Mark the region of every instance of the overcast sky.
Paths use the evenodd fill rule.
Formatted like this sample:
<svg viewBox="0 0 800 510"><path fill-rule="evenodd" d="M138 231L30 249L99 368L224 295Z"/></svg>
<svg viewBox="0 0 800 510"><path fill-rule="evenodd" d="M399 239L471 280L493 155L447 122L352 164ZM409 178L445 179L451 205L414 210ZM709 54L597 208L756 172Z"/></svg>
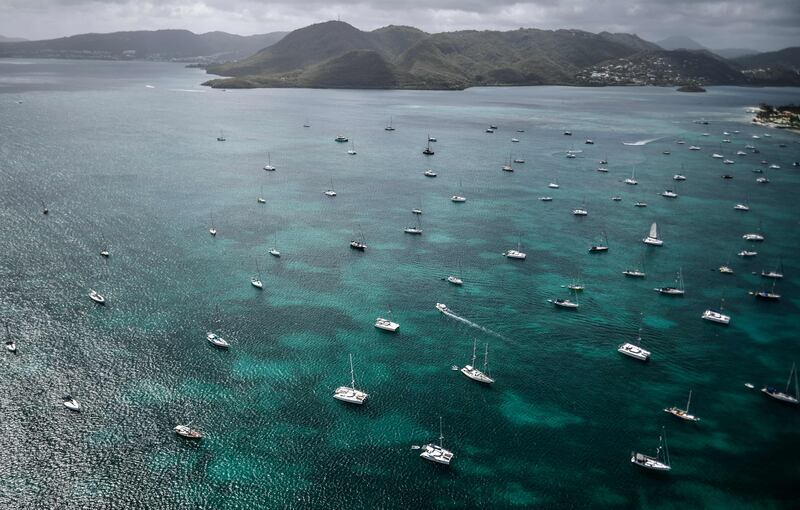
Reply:
<svg viewBox="0 0 800 510"><path fill-rule="evenodd" d="M575 28L594 32L607 31L636 33L652 42L673 35L688 36L713 49L734 47L767 50L800 45L800 0L504 0L220 0L0 0L0 35L35 39L52 38L81 33L147 29L184 28L198 33L217 30L241 34L250 34L293 30L313 23L340 18L361 29L368 30L391 24L413 25L429 32L448 31L464 29Z"/></svg>

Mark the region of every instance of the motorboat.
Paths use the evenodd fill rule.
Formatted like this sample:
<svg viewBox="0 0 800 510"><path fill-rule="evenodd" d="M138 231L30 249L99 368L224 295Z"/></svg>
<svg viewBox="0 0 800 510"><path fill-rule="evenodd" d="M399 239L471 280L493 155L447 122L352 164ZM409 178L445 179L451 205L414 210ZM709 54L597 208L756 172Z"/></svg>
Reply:
<svg viewBox="0 0 800 510"><path fill-rule="evenodd" d="M741 250L737 255L741 257L753 257L755 256L759 253L755 251L745 250Z"/></svg>
<svg viewBox="0 0 800 510"><path fill-rule="evenodd" d="M202 439L203 435L200 431L192 428L188 425L179 424L174 428L174 432L180 436L189 439Z"/></svg>
<svg viewBox="0 0 800 510"><path fill-rule="evenodd" d="M646 277L646 273L644 271L637 269L627 269L622 272L622 274L628 277L637 278L642 278Z"/></svg>
<svg viewBox="0 0 800 510"><path fill-rule="evenodd" d="M446 281L452 284L459 286L463 285L463 281L460 277L453 275L451 275L446 278Z"/></svg>
<svg viewBox="0 0 800 510"><path fill-rule="evenodd" d="M454 195L449 199L453 202L457 203L461 203L466 202L466 198L460 195Z"/></svg>
<svg viewBox="0 0 800 510"><path fill-rule="evenodd" d="M68 394L63 397L63 406L70 410L75 412L79 412L82 408L80 403L74 398Z"/></svg>
<svg viewBox="0 0 800 510"><path fill-rule="evenodd" d="M435 306L437 310L444 314L450 314L452 313L446 305L442 303L436 303L436 306Z"/></svg>
<svg viewBox="0 0 800 510"><path fill-rule="evenodd" d="M349 141L350 140L346 137L342 135L338 135L334 140L338 143L345 143Z"/></svg>
<svg viewBox="0 0 800 510"><path fill-rule="evenodd" d="M764 237L764 236L759 233L747 233L742 236L743 239L747 241L756 242L763 242L765 238Z"/></svg>
<svg viewBox="0 0 800 510"><path fill-rule="evenodd" d="M662 197L669 198L677 198L678 194L674 191L670 189L665 189L661 194Z"/></svg>
<svg viewBox="0 0 800 510"><path fill-rule="evenodd" d="M734 207L735 210L742 211L746 212L750 210L749 206L747 204L737 203Z"/></svg>
<svg viewBox="0 0 800 510"><path fill-rule="evenodd" d="M280 258L281 255L280 251L275 248L273 248L268 251L268 252L271 256Z"/></svg>
<svg viewBox="0 0 800 510"><path fill-rule="evenodd" d="M558 307L569 309L575 309L579 308L579 304L577 302L573 302L568 299L556 298L554 299L548 299L548 303L549 302Z"/></svg>
<svg viewBox="0 0 800 510"><path fill-rule="evenodd" d="M718 271L723 274L734 274L734 270L731 267L727 265L723 265L718 268Z"/></svg>
<svg viewBox="0 0 800 510"><path fill-rule="evenodd" d="M106 303L106 299L99 293L95 290L94 289L90 289L89 297L95 302L99 304L103 305Z"/></svg>
<svg viewBox="0 0 800 510"><path fill-rule="evenodd" d="M643 207L647 207L649 205L645 202L641 201L638 201L634 203L635 208L636 207L643 208Z"/></svg>
<svg viewBox="0 0 800 510"><path fill-rule="evenodd" d="M541 196L543 197L539 197L539 200L543 202L549 202L553 200L552 197L548 196Z"/></svg>
<svg viewBox="0 0 800 510"><path fill-rule="evenodd" d="M437 177L437 173L433 171L430 168L423 173L424 176L429 177Z"/></svg>
<svg viewBox="0 0 800 510"><path fill-rule="evenodd" d="M223 349L229 348L230 344L224 339L216 334L212 332L208 332L206 336L209 343L216 347Z"/></svg>

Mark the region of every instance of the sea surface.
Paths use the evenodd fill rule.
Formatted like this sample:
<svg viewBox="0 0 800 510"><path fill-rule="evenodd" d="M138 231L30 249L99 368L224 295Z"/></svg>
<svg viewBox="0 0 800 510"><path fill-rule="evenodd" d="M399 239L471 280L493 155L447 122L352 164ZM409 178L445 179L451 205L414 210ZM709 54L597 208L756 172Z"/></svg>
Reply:
<svg viewBox="0 0 800 510"><path fill-rule="evenodd" d="M261 508L534 508L771 509L800 507L800 408L766 398L759 390L765 383L783 389L793 361L800 362L800 224L800 135L750 124L749 106L800 102L800 89L712 87L704 94L682 94L666 88L480 87L459 92L327 90L210 90L204 72L168 63L0 60L0 316L18 343L18 354L0 353L0 508L252 509ZM672 473L657 476L630 465L631 450L654 455L663 426L668 440ZM426 462L410 447L437 440L442 416L444 445L456 454L449 468ZM480 368L486 343L494 385L484 387L450 368L470 363L475 340ZM348 355L352 353L357 386L371 395L363 407L333 400L334 388L350 383ZM758 272L781 265L786 276L775 288L781 302L758 302L747 291L773 288ZM577 312L557 309L546 300L571 297L563 286L576 280L584 285ZM617 346L639 335L651 361L645 364L618 354ZM728 328L701 320L701 313L723 302L733 321ZM685 405L689 390L698 423L682 422L662 409ZM201 442L184 441L172 432L178 423L190 423L207 434ZM672 284L682 272L686 297L663 297L652 288ZM640 241L656 221L665 246L648 248ZM394 335L372 327L376 317L390 315L401 327ZM204 337L213 330L233 344L227 352L214 349ZM403 234L419 206L423 236ZM84 410L74 414L61 405L65 392L80 400ZM597 256L587 251L604 233L611 250ZM646 279L627 279L621 271L634 265L646 269ZM518 244L528 257L520 263L501 255ZM369 247L363 254L347 247L361 233ZM500 171L509 156L526 160L510 173ZM767 241L747 244L741 235L759 230ZM437 313L435 303L445 303L463 322ZM106 307L88 299L89 288L106 295ZM257 270L265 284L261 292L249 284ZM453 273L464 279L462 288L442 280ZM759 254L747 260L735 255L749 246ZM716 151L736 162L729 166L710 156ZM358 154L333 139L347 135ZM430 134L435 156L421 155ZM659 196L666 187L677 190L677 200ZM735 156L750 143L762 152ZM571 210L586 205L588 217L574 217ZM268 152L277 172L264 172ZM719 274L722 264L732 265L735 275ZM460 205L449 200L454 193L468 198ZM638 186L622 184L635 171ZM749 213L732 209L746 200ZM610 172L595 171L604 158ZM332 185L337 197L322 195Z"/></svg>

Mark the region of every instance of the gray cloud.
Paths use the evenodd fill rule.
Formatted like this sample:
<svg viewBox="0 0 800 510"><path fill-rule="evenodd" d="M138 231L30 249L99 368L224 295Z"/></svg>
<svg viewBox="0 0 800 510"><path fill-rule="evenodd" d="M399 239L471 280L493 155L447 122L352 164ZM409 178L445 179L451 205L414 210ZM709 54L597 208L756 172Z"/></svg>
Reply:
<svg viewBox="0 0 800 510"><path fill-rule="evenodd" d="M218 30L243 34L295 29L309 24L339 17L359 28L369 30L390 24L412 25L430 32L466 29L575 28L593 32L606 31L636 33L651 41L674 35L689 36L710 48L743 47L767 50L800 44L797 28L800 24L800 0L571 0L567 2L555 0L331 0L66 0L0 0L0 34L34 39L58 37L77 33L169 28L184 28L197 32Z"/></svg>

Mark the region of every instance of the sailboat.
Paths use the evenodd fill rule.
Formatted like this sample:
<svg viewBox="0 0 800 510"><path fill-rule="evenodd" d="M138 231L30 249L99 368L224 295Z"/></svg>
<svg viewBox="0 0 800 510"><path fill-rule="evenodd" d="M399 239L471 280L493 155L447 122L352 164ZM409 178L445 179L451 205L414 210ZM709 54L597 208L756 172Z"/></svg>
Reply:
<svg viewBox="0 0 800 510"><path fill-rule="evenodd" d="M617 350L622 354L641 361L647 361L651 355L651 352L640 347L642 336L642 324L640 320L638 336L634 342L627 342L620 345Z"/></svg>
<svg viewBox="0 0 800 510"><path fill-rule="evenodd" d="M433 178L437 176L437 173L430 169L427 169L423 174L424 176Z"/></svg>
<svg viewBox="0 0 800 510"><path fill-rule="evenodd" d="M628 277L637 278L644 278L646 275L644 268L644 262L642 257L640 263L641 269L637 266L631 269L627 269L623 271L623 274Z"/></svg>
<svg viewBox="0 0 800 510"><path fill-rule="evenodd" d="M271 164L271 155L268 151L268 163L262 168L266 171L275 171L276 169L277 168L272 165Z"/></svg>
<svg viewBox="0 0 800 510"><path fill-rule="evenodd" d="M669 408L664 409L664 411L684 420L696 422L701 419L689 413L690 403L691 403L692 391L690 390L687 402L685 409L680 409L674 406Z"/></svg>
<svg viewBox="0 0 800 510"><path fill-rule="evenodd" d="M509 250L503 253L504 256L508 258L520 260L526 260L526 253L521 251L521 241L518 241L517 248Z"/></svg>
<svg viewBox="0 0 800 510"><path fill-rule="evenodd" d="M273 248L271 248L268 252L271 256L279 258L281 255L280 251L277 248L277 241L276 243L277 234L273 234Z"/></svg>
<svg viewBox="0 0 800 510"><path fill-rule="evenodd" d="M226 139L222 130L220 130L220 134L217 138L217 141L222 142L226 141Z"/></svg>
<svg viewBox="0 0 800 510"><path fill-rule="evenodd" d="M777 282L776 280L773 280L772 290L768 291L749 291L749 294L759 299L772 301L776 301L780 300L781 296L775 292L775 286Z"/></svg>
<svg viewBox="0 0 800 510"><path fill-rule="evenodd" d="M727 325L730 323L731 317L723 313L722 314L723 310L724 298L721 302L719 309L708 309L702 314L701 318L708 321L718 323L723 325Z"/></svg>
<svg viewBox="0 0 800 510"><path fill-rule="evenodd" d="M306 118L305 122L303 124L303 128L307 128L311 127L310 123L308 118Z"/></svg>
<svg viewBox="0 0 800 510"><path fill-rule="evenodd" d="M488 342L485 346L485 352L483 369L482 371L475 368L476 354L476 340L473 341L473 353L471 365L467 365L461 368L461 372L470 379L483 383L488 384L495 382L492 378L488 376Z"/></svg>
<svg viewBox="0 0 800 510"><path fill-rule="evenodd" d="M351 146L349 150L347 152L348 155L356 155L357 153L355 150L353 141L351 141Z"/></svg>
<svg viewBox="0 0 800 510"><path fill-rule="evenodd" d="M631 177L624 180L624 183L630 185L636 185L639 183L638 182L635 178L635 167L632 171Z"/></svg>
<svg viewBox="0 0 800 510"><path fill-rule="evenodd" d="M783 279L784 276L782 263L779 263L777 268L773 270L766 270L762 269L761 274L762 277L774 279Z"/></svg>
<svg viewBox="0 0 800 510"><path fill-rule="evenodd" d="M631 452L631 463L643 468L651 470L666 472L671 470L665 430L662 426L662 433L659 439L659 445L654 456L650 456L636 452Z"/></svg>
<svg viewBox="0 0 800 510"><path fill-rule="evenodd" d="M388 125L383 129L386 131L395 131L395 129L393 126L392 118L391 116Z"/></svg>
<svg viewBox="0 0 800 510"><path fill-rule="evenodd" d="M430 148L430 137L428 134L428 139L426 148L421 152L425 155L434 155L434 151Z"/></svg>
<svg viewBox="0 0 800 510"><path fill-rule="evenodd" d="M557 307L562 308L574 310L579 308L579 304L577 301L577 293L575 303L568 299L557 298L551 299L546 300L551 303Z"/></svg>
<svg viewBox="0 0 800 510"><path fill-rule="evenodd" d="M10 333L9 327L7 322L4 323L6 334L5 348L10 352L15 354L17 351L17 346Z"/></svg>
<svg viewBox="0 0 800 510"><path fill-rule="evenodd" d="M679 270L676 280L676 286L666 286L653 289L662 294L676 296L683 296L685 292L682 274L682 270Z"/></svg>
<svg viewBox="0 0 800 510"><path fill-rule="evenodd" d="M365 250L367 246L364 239L363 233L359 232L360 236L359 239L351 241L350 244L351 249L354 249L360 251L365 251Z"/></svg>
<svg viewBox="0 0 800 510"><path fill-rule="evenodd" d="M201 432L191 427L191 424L179 424L173 428L175 433L182 437L189 439L202 439L203 435Z"/></svg>
<svg viewBox="0 0 800 510"><path fill-rule="evenodd" d="M404 232L408 234L415 235L420 235L424 232L422 231L419 215L415 215L417 222L416 226L409 226L405 228L404 227Z"/></svg>
<svg viewBox="0 0 800 510"><path fill-rule="evenodd" d="M511 154L510 152L509 155L507 162L501 167L501 171L508 172L513 172L514 170L511 164L512 159Z"/></svg>
<svg viewBox="0 0 800 510"><path fill-rule="evenodd" d="M798 379L796 365L793 363L786 386L785 390L782 392L770 386L765 386L761 391L768 396L784 402L795 404L800 403L800 393L798 390ZM792 395L788 393L793 377L794 379L795 393Z"/></svg>
<svg viewBox="0 0 800 510"><path fill-rule="evenodd" d="M210 213L210 227L209 232L211 236L215 236L217 235L217 231L214 226L213 217L213 213Z"/></svg>
<svg viewBox="0 0 800 510"><path fill-rule="evenodd" d="M360 390L356 389L354 375L352 357L351 353L349 357L351 376L351 386L341 386L336 389L333 398L346 402L360 405L364 403L368 397L368 394Z"/></svg>
<svg viewBox="0 0 800 510"><path fill-rule="evenodd" d="M421 446L422 451L420 457L433 462L442 464L449 465L454 455L452 452L443 447L442 419L440 415L440 429L439 444L431 443Z"/></svg>
<svg viewBox="0 0 800 510"><path fill-rule="evenodd" d="M256 259L256 275L252 277L251 278L251 282L252 286L260 290L263 289L263 283L262 285L260 270L258 265L258 261Z"/></svg>
<svg viewBox="0 0 800 510"><path fill-rule="evenodd" d="M458 194L453 194L455 195L451 196L451 201L457 203L461 203L466 202L466 198L462 195ZM459 180L459 191L461 190L462 186L461 180Z"/></svg>
<svg viewBox="0 0 800 510"><path fill-rule="evenodd" d="M325 195L329 197L335 197L336 195L336 193L334 189L333 188L332 177L331 177L329 189L324 192Z"/></svg>
<svg viewBox="0 0 800 510"><path fill-rule="evenodd" d="M600 243L597 244L590 247L589 252L592 253L607 252L609 249L607 242L607 238L605 232L602 232L601 235Z"/></svg>
<svg viewBox="0 0 800 510"><path fill-rule="evenodd" d="M264 198L263 197L263 186L262 184L260 190L261 188L260 194L257 199L257 203L261 204L265 204L266 202Z"/></svg>
<svg viewBox="0 0 800 510"><path fill-rule="evenodd" d="M648 234L642 241L646 244L654 246L663 246L663 240L659 237L657 223L653 222L651 226Z"/></svg>

